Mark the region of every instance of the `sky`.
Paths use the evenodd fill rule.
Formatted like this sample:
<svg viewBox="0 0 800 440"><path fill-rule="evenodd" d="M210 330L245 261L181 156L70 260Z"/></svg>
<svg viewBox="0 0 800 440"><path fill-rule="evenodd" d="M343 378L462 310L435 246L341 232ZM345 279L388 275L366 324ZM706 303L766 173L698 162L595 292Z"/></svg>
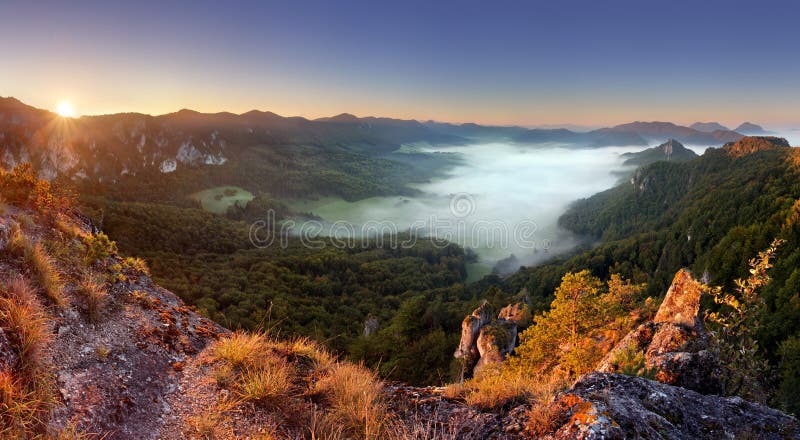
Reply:
<svg viewBox="0 0 800 440"><path fill-rule="evenodd" d="M458 122L536 126L567 124L600 126L637 120L718 121L733 127L746 120L780 128L800 123L800 3L792 1L549 1L361 1L149 2L1 2L0 8L0 96L12 96L37 107L55 109L60 101L69 101L79 115L133 111L158 115L187 108L205 112L264 110L313 118L343 113Z"/></svg>

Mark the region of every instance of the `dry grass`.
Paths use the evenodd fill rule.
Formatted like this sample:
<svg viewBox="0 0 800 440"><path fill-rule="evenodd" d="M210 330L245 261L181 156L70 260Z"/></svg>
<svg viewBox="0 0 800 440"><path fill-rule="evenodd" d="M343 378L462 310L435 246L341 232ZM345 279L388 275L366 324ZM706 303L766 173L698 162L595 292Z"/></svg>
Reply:
<svg viewBox="0 0 800 440"><path fill-rule="evenodd" d="M498 369L489 369L464 384L461 394L467 404L483 409L498 409L507 407L512 404L533 401L548 401L559 391L568 387L570 383L567 377L558 374L536 375L530 375L520 372L502 371Z"/></svg>
<svg viewBox="0 0 800 440"><path fill-rule="evenodd" d="M64 282L59 271L56 268L54 261L47 253L41 244L37 243L30 247L25 256L26 261L36 272L38 277L38 281L46 296L56 305L60 307L67 306L66 298L63 292L64 286Z"/></svg>
<svg viewBox="0 0 800 440"><path fill-rule="evenodd" d="M317 384L317 389L325 395L328 400L328 415L349 434L366 439L377 439L385 437L393 422L387 412L382 393L383 385L377 378L374 372L362 366L348 363L338 363Z"/></svg>
<svg viewBox="0 0 800 440"><path fill-rule="evenodd" d="M78 295L86 310L87 315L92 322L98 321L103 309L108 296L108 292L103 277L92 272L87 272L82 278L78 287L75 292Z"/></svg>
<svg viewBox="0 0 800 440"><path fill-rule="evenodd" d="M263 357L269 348L266 335L258 332L249 333L238 331L229 336L218 341L213 348L213 354L216 359L227 361L233 368L243 368L249 366L254 366L258 364L259 359Z"/></svg>
<svg viewBox="0 0 800 440"><path fill-rule="evenodd" d="M388 413L383 394L383 385L371 370L354 364L337 362L333 356L313 341L301 338L278 342L264 333L236 332L216 342L212 350L212 358L217 361L213 373L218 385L233 390L237 403L251 403L260 408L277 411L279 417L285 417L305 427L307 435L314 439L383 439L406 438L396 433L405 432ZM298 374L294 363L313 370L308 376ZM305 399L312 395L319 400L319 406ZM312 376L316 381L304 382ZM202 425L194 428L199 432Z"/></svg>
<svg viewBox="0 0 800 440"><path fill-rule="evenodd" d="M61 233L62 237L68 239L72 239L78 237L83 237L85 234L81 228L69 217L60 213L55 220L55 229Z"/></svg>
<svg viewBox="0 0 800 440"><path fill-rule="evenodd" d="M54 261L48 254L44 248L40 243L34 243L29 240L22 231L18 225L13 224L9 236L8 248L11 253L24 259L25 263L33 269L37 276L37 281L47 297L57 306L62 307L66 305L66 298L63 293L64 285L61 274L57 269Z"/></svg>
<svg viewBox="0 0 800 440"><path fill-rule="evenodd" d="M450 384L445 387L441 395L446 399L455 400L459 399L463 399L466 389L463 384L457 383L453 383L455 384Z"/></svg>
<svg viewBox="0 0 800 440"><path fill-rule="evenodd" d="M242 372L235 387L237 394L242 400L273 408L278 408L289 400L292 393L293 367L279 358L269 358L270 360L256 368L249 368Z"/></svg>
<svg viewBox="0 0 800 440"><path fill-rule="evenodd" d="M317 342L305 337L298 337L288 340L282 343L282 348L286 350L293 356L309 359L314 362L316 368L325 369L332 367L336 362L336 357L331 354Z"/></svg>
<svg viewBox="0 0 800 440"><path fill-rule="evenodd" d="M46 349L51 337L47 324L49 318L38 302L30 285L24 279L17 277L4 285L0 294L0 323L10 342L20 358L21 369L25 371L34 371L43 364Z"/></svg>
<svg viewBox="0 0 800 440"><path fill-rule="evenodd" d="M12 369L0 370L0 434L0 438L29 438L42 434L49 409L54 400L53 379L46 370L46 353L51 337L47 324L49 318L39 303L32 287L21 276L4 283L0 290L0 324L13 349L19 358L19 363Z"/></svg>
<svg viewBox="0 0 800 440"><path fill-rule="evenodd" d="M50 382L45 380L33 381L28 378L19 378L9 371L0 371L0 438L8 439L21 438L32 438L42 435L45 429L45 421L54 398Z"/></svg>

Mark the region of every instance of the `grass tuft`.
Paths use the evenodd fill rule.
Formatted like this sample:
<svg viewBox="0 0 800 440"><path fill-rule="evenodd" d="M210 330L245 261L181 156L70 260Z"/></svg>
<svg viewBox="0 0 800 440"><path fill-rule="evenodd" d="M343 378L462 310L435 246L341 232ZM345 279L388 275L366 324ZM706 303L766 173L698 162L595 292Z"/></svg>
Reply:
<svg viewBox="0 0 800 440"><path fill-rule="evenodd" d="M263 358L268 349L267 338L263 333L249 333L238 331L227 337L221 339L214 345L213 354L216 358L227 362L236 368L242 368L256 366L261 358Z"/></svg>
<svg viewBox="0 0 800 440"><path fill-rule="evenodd" d="M276 358L267 365L263 365L259 368L249 368L242 373L236 386L237 395L243 400L274 408L278 408L289 399L292 387L293 368L285 362Z"/></svg>
<svg viewBox="0 0 800 440"><path fill-rule="evenodd" d="M25 371L36 371L44 362L46 348L51 338L50 333L47 327L48 317L31 293L30 287L21 281L12 281L11 285L6 284L0 297L0 323L10 342L20 358L21 369Z"/></svg>
<svg viewBox="0 0 800 440"><path fill-rule="evenodd" d="M103 277L92 272L87 272L83 277L75 293L80 297L89 318L93 322L97 322L101 314L108 296L108 292Z"/></svg>
<svg viewBox="0 0 800 440"><path fill-rule="evenodd" d="M322 392L329 401L328 415L349 434L366 439L384 438L388 429L392 424L385 405L382 392L383 383L378 380L374 372L362 366L348 363L337 363L317 384L318 391Z"/></svg>

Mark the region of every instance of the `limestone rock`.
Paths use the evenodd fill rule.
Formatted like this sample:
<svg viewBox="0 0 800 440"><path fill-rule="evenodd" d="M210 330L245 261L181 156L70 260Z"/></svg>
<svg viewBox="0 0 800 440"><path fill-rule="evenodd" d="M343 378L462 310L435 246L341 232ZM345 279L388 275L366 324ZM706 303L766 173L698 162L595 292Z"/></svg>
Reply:
<svg viewBox="0 0 800 440"><path fill-rule="evenodd" d="M486 325L481 328L476 343L480 357L474 369L475 374L488 365L500 365L505 357L512 352L516 345L517 329L517 324L512 321L499 319L496 321Z"/></svg>
<svg viewBox="0 0 800 440"><path fill-rule="evenodd" d="M527 327L529 324L531 319L529 306L522 302L516 302L518 303L511 304L501 309L498 315L498 319L515 322L519 327Z"/></svg>
<svg viewBox="0 0 800 440"><path fill-rule="evenodd" d="M554 431L543 437L553 439L622 439L631 438L654 439L704 439L743 438L776 439L800 438L800 426L795 418L765 406L749 402L737 397L725 397L703 395L693 391L637 377L593 372L584 376L569 390L558 395L549 406L554 414L553 423Z"/></svg>
<svg viewBox="0 0 800 440"><path fill-rule="evenodd" d="M703 326L699 317L699 308L700 298L702 294L702 286L698 281L694 280L689 270L682 269L677 272L669 289L653 321L656 323L670 323L688 327Z"/></svg>
<svg viewBox="0 0 800 440"><path fill-rule="evenodd" d="M723 148L728 155L737 158L760 151L782 148L789 148L790 145L786 139L773 136L747 136L738 141L726 143Z"/></svg>
<svg viewBox="0 0 800 440"><path fill-rule="evenodd" d="M369 316L365 321L364 325L363 336L368 337L378 331L379 326L379 322L375 316Z"/></svg>
<svg viewBox="0 0 800 440"><path fill-rule="evenodd" d="M620 360L626 353L643 353L646 367L655 371L656 378L662 382L684 387L707 394L721 393L720 374L718 356L704 327L699 312L699 305L702 292L702 285L694 279L688 270L682 268L676 275L653 321L645 322L625 336L603 359L595 369L601 372L617 372L621 369Z"/></svg>
<svg viewBox="0 0 800 440"><path fill-rule="evenodd" d="M520 302L506 306L499 312L497 318L492 317L494 313L488 302L484 301L481 305L465 318L462 324L462 334L460 343L454 355L457 358L464 359L464 370L467 376L482 369L488 365L499 365L507 355L513 351L516 345L518 329L530 324L530 312L526 303Z"/></svg>
<svg viewBox="0 0 800 440"><path fill-rule="evenodd" d="M454 355L455 357L464 359L469 369L478 361L479 353L476 344L479 334L481 328L491 322L493 312L491 306L485 301L462 321L462 331L461 340Z"/></svg>

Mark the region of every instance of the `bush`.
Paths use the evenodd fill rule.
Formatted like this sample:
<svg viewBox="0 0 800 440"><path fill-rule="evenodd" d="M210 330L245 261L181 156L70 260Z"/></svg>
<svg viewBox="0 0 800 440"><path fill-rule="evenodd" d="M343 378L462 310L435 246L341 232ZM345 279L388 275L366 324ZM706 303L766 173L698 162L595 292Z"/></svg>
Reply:
<svg viewBox="0 0 800 440"><path fill-rule="evenodd" d="M105 261L110 256L117 253L117 247L115 242L111 241L107 235L101 231L95 234L84 236L84 242L87 247L87 251L85 259L88 264L92 264L98 261Z"/></svg>

